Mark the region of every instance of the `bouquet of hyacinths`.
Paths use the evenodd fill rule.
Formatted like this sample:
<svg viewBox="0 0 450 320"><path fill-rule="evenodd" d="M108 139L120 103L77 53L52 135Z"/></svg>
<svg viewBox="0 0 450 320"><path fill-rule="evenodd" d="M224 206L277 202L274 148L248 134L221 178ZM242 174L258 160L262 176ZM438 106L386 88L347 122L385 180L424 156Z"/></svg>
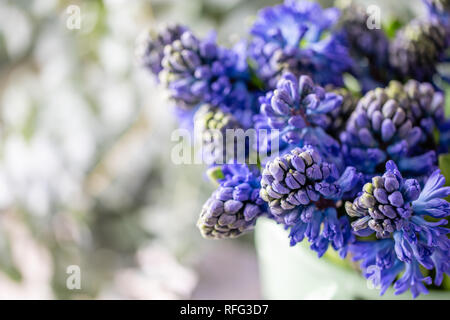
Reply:
<svg viewBox="0 0 450 320"><path fill-rule="evenodd" d="M350 258L358 262L363 275L380 287L382 294L392 285L397 295L410 290L414 298L427 291L427 287L439 288L450 269L450 242L446 225L450 210L450 205L445 199L450 193L438 166L438 158L444 159L449 147L450 120L445 118L445 98L442 88L448 78L436 67L449 58L446 53L450 43L450 2L445 0L424 0L427 16L399 26L389 38L383 29L369 29L366 22L369 17L365 9L353 4L325 9L315 2L287 0L282 4L262 9L251 27L249 37L228 48L217 45L214 34L200 40L185 26L172 26L158 32L150 31L139 47L140 61L167 88L181 122L199 134L209 166L208 172L218 186L201 210L198 227L205 238L232 238L251 231L260 217L272 219L289 230L290 245L306 240L320 258L328 250L336 250L342 259ZM244 152L237 152L239 142L222 139L229 130L252 133L244 142Z"/></svg>

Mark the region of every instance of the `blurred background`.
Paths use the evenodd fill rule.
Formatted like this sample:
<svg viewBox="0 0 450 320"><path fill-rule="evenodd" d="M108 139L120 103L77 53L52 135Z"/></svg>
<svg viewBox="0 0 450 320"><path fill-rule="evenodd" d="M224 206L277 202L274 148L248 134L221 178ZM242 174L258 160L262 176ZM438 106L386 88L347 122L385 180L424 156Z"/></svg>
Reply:
<svg viewBox="0 0 450 320"><path fill-rule="evenodd" d="M202 239L195 225L201 206L214 188L204 178L202 165L174 165L170 159L171 147L170 134L177 125L170 103L152 77L136 65L134 53L136 40L141 32L150 26L177 22L188 25L201 36L217 28L219 41L226 44L245 34L258 9L279 2L271 0L107 0L103 1L1 0L0 8L0 298L69 299L87 298L106 299L202 299L260 299L257 262L251 235L232 241L214 241ZM383 19L397 9L406 20L415 8L407 1L371 1L390 8L383 11ZM68 266L79 266L81 271L81 289L69 290L66 285ZM71 17L78 7L81 17L80 29L73 28Z"/></svg>

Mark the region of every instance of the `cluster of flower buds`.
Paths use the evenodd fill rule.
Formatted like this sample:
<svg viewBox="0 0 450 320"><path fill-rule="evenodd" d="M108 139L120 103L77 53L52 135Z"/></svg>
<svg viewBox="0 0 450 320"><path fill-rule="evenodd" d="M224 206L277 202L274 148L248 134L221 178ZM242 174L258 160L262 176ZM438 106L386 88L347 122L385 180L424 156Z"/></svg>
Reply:
<svg viewBox="0 0 450 320"><path fill-rule="evenodd" d="M321 87L315 85L309 76L301 76L299 79L292 74L287 73L278 81L276 89L270 92L263 98L261 98L261 113L267 117L268 124L273 128L283 130L282 138L287 142L291 144L295 144L301 141L304 136L304 128L311 126L326 128L332 124L331 112L341 106L343 99L341 96L332 92L327 92Z"/></svg>
<svg viewBox="0 0 450 320"><path fill-rule="evenodd" d="M175 25L170 25L164 28L159 33L152 29L148 30L139 40L136 50L137 57L140 65L150 70L153 74L158 75L163 68L162 67L161 63L164 56L164 49L166 45L169 45L176 40L180 39L181 35L188 29L185 27L177 24Z"/></svg>
<svg viewBox="0 0 450 320"><path fill-rule="evenodd" d="M378 238L382 238L389 237L395 230L400 230L405 220L410 218L412 214L411 202L418 199L421 190L418 181L414 179L409 179L405 180L399 175L397 170L389 170L381 176L373 177L371 182L366 183L363 188L363 192L352 202L346 202L346 210L349 216L360 218L351 224L355 231L359 231L369 228L373 231L375 231Z"/></svg>
<svg viewBox="0 0 450 320"><path fill-rule="evenodd" d="M237 143L234 138L230 140L227 130L235 130L241 128L239 123L232 114L223 112L219 108L206 104L199 108L194 117L194 130L200 139L199 143L201 144L202 155L207 164L224 164L231 160L235 160L241 156L246 156L244 155L237 155L241 148L238 148Z"/></svg>
<svg viewBox="0 0 450 320"><path fill-rule="evenodd" d="M418 126L422 129L423 136L427 141L433 134L433 130L439 128L445 120L445 112L444 110L445 98L443 93L435 90L430 83L422 83L416 80L412 79L407 81L404 86L399 88L401 90L394 90L397 94L404 95L403 99L409 99L405 102L409 105L409 111L414 122L414 124ZM400 86L398 82L395 85Z"/></svg>
<svg viewBox="0 0 450 320"><path fill-rule="evenodd" d="M375 232L377 237L382 239L375 241L358 241L351 245L349 249L355 260L361 260L363 275L381 287L381 295L394 283L395 294L401 294L409 289L415 298L421 293L428 293L426 286L432 284L432 279L423 275L419 266L429 270L435 270L434 284L438 286L442 284L444 274L450 272L450 240L447 235L450 230L441 226L448 224L446 219L450 214L450 203L443 199L450 194L450 187L444 187L445 179L438 170L432 173L422 189L416 179L404 179L393 161L388 161L386 165L386 172L381 176L374 177L371 182L364 185L362 193L352 202L347 202L345 208L349 216L358 218L351 224L357 235L367 236ZM376 268L379 272L374 275L373 270Z"/></svg>
<svg viewBox="0 0 450 320"><path fill-rule="evenodd" d="M345 257L347 250L347 245L353 237L347 219L338 219L337 210L337 202L344 197L345 193L355 188L361 182L361 176L354 168L348 167L341 176L336 167L332 164L323 161L318 151L309 145L302 148L295 148L283 156L268 162L262 174L260 194L261 198L268 203L270 215L275 221L291 228L290 236L292 246L307 237L311 243L311 249L317 252L320 257L325 253L330 244Z"/></svg>
<svg viewBox="0 0 450 320"><path fill-rule="evenodd" d="M253 229L257 218L266 212L265 202L259 197L260 181L259 170L253 166L241 165L230 165L222 166L222 173L225 177L219 180L220 185L206 202L203 207L197 224L203 236L207 238L233 238Z"/></svg>
<svg viewBox="0 0 450 320"><path fill-rule="evenodd" d="M413 20L397 33L395 38L390 46L389 59L391 64L399 73L405 77L411 77L420 81L428 81L432 80L432 76L436 73L436 67L437 63L443 60L445 50L447 46L446 31L442 25L434 21L424 20Z"/></svg>
<svg viewBox="0 0 450 320"><path fill-rule="evenodd" d="M278 140L280 141L281 149L299 146L311 145L318 149L318 150L327 161L334 161L339 170L343 169L343 162L338 141L328 134L325 130L329 129L333 122L333 113L336 114L343 102L343 97L333 92L328 92L320 86L314 84L310 77L306 76L297 77L290 73L286 73L279 80L275 90L267 92L265 96L260 97L260 110L255 127L261 126L271 129Z"/></svg>
<svg viewBox="0 0 450 320"><path fill-rule="evenodd" d="M268 203L272 213L276 215L281 215L301 205L306 206L314 202L319 201L322 195L326 197L336 193L338 188L330 181L336 181L339 177L338 171L334 165L323 161L319 153L311 147L296 148L282 157L278 157L267 163L262 175L261 188L260 194L262 199Z"/></svg>
<svg viewBox="0 0 450 320"><path fill-rule="evenodd" d="M371 18L367 12L367 8L352 2L348 2L343 6L340 20L340 24L343 30L349 45L352 56L364 57L370 64L378 67L386 65L388 57L389 40L383 31L375 26L369 29L368 25L371 21Z"/></svg>
<svg viewBox="0 0 450 320"><path fill-rule="evenodd" d="M330 83L338 86L343 84L342 73L350 69L352 62L347 49L339 40L333 29L336 25L340 12L335 8L322 9L317 2L287 0L282 4L262 9L259 13L256 20L251 29L252 39L250 47L250 57L256 62L258 75L272 88L284 72L288 71L298 76L302 74L310 75L316 83L323 85Z"/></svg>
<svg viewBox="0 0 450 320"><path fill-rule="evenodd" d="M443 114L443 103L442 94L434 91L429 84L422 83L412 80L404 86L396 81L391 81L387 88L378 88L367 93L358 103L357 107L348 120L345 131L341 133L340 137L344 154L349 164L366 173L375 173L379 165L390 159L394 159L402 169L416 175L426 174L432 169L435 162L435 155L433 151L425 152L433 148L428 147L425 151L419 148L420 143L430 140L432 129L436 127L435 122L440 122Z"/></svg>
<svg viewBox="0 0 450 320"><path fill-rule="evenodd" d="M299 207L306 207L312 203L319 208L330 206L334 206L334 200L341 198L345 192L349 191L358 183L360 178L354 169L349 166L341 176L335 165L324 161L318 151L310 145L301 148L294 148L289 152L268 162L267 163L262 173L261 186L260 194L262 199L268 203L271 212L276 220L285 224L290 225L297 220L302 211L294 210Z"/></svg>
<svg viewBox="0 0 450 320"><path fill-rule="evenodd" d="M214 105L219 105L226 95L230 94L233 88L228 73L235 64L232 53L225 49L219 47L212 39L200 40L189 31L185 31L180 38L165 47L164 52L164 57L162 61L163 70L159 74L161 81L168 86L172 98L181 106L187 108L195 107L199 102L208 102Z"/></svg>

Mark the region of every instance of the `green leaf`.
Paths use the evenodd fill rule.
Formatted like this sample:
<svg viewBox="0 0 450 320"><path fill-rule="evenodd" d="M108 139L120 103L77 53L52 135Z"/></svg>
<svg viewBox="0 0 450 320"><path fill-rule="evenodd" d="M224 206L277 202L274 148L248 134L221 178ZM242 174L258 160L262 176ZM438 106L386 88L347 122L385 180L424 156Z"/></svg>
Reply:
<svg viewBox="0 0 450 320"><path fill-rule="evenodd" d="M343 76L343 80L346 88L351 92L356 95L359 95L361 91L361 87L357 79L352 75L348 73L344 73Z"/></svg>
<svg viewBox="0 0 450 320"><path fill-rule="evenodd" d="M397 30L401 28L402 27L402 23L401 21L397 19L394 19L385 24L383 24L383 28L388 38L392 39L395 37Z"/></svg>
<svg viewBox="0 0 450 320"><path fill-rule="evenodd" d="M445 176L446 180L446 184L449 185L450 183L450 153L446 153L448 154L443 154L439 156L439 167L441 171L441 173Z"/></svg>
<svg viewBox="0 0 450 320"><path fill-rule="evenodd" d="M450 277L446 274L444 274L443 285L444 288L448 290L450 290Z"/></svg>
<svg viewBox="0 0 450 320"><path fill-rule="evenodd" d="M443 89L445 94L445 115L446 117L450 117L450 85L447 81L439 80L438 79L437 85ZM447 62L447 64L441 65L441 67L445 66L445 69L442 70L443 73L446 73L449 69L450 71L450 66Z"/></svg>
<svg viewBox="0 0 450 320"><path fill-rule="evenodd" d="M224 175L222 171L221 167L217 166L209 169L208 169L206 173L211 182L215 183L213 184L218 184L218 180L220 180L224 178Z"/></svg>
<svg viewBox="0 0 450 320"><path fill-rule="evenodd" d="M446 180L446 185L450 185L450 154L443 154L439 156L439 167L441 171L441 174L444 175L444 176ZM450 201L450 195L448 198L447 196L447 201Z"/></svg>
<svg viewBox="0 0 450 320"><path fill-rule="evenodd" d="M256 62L251 59L247 59L247 62L249 67L250 79L250 83L256 88L261 90L264 89L264 82L257 76L257 72L255 71L257 67Z"/></svg>
<svg viewBox="0 0 450 320"><path fill-rule="evenodd" d="M336 265L337 265L349 270L355 270L355 266L354 264L349 257L345 258L344 259L340 257L338 252L329 248L322 257L329 261ZM302 241L305 242L306 244L306 241Z"/></svg>
<svg viewBox="0 0 450 320"><path fill-rule="evenodd" d="M440 138L440 134L439 130L435 128L433 131L433 138L436 144L439 144Z"/></svg>

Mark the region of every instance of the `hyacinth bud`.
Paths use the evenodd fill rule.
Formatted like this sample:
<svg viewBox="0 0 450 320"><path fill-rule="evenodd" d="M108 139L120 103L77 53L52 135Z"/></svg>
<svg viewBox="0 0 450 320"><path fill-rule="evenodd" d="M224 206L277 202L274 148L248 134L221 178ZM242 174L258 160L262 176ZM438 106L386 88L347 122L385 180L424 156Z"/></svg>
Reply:
<svg viewBox="0 0 450 320"><path fill-rule="evenodd" d="M427 136L431 136L434 129L442 124L445 120L445 98L443 92L436 92L430 83L421 83L415 80L410 80L405 84L404 89L407 94L410 101L410 111L416 124L420 126Z"/></svg>
<svg viewBox="0 0 450 320"><path fill-rule="evenodd" d="M352 138L365 147L376 147L383 143L387 144L396 142L396 138L411 140L411 143L415 142L416 137L409 134L413 127L412 119L407 117L408 110L395 100L390 98L384 89L378 88L368 92L359 102L356 109L352 114L347 124L345 135L343 137L345 141Z"/></svg>
<svg viewBox="0 0 450 320"><path fill-rule="evenodd" d="M262 174L260 195L262 199L268 203L272 213L277 216L282 216L298 206L305 206L318 201L322 197L331 197L338 192L339 187L334 183L339 177L336 167L332 164L323 161L319 153L310 146L302 148L295 148L289 153L281 157L277 157L272 161L268 162Z"/></svg>
<svg viewBox="0 0 450 320"><path fill-rule="evenodd" d="M332 92L327 92L321 87L314 84L310 77L306 76L301 76L298 80L292 73L287 73L277 82L277 87L274 91L270 91L266 96L260 98L261 108L261 112L267 119L268 124L271 128L283 130L282 139L288 143L296 144L304 139L304 127L317 127L326 128L331 125L332 119L331 112L341 106L343 100L341 96Z"/></svg>
<svg viewBox="0 0 450 320"><path fill-rule="evenodd" d="M367 173L374 173L378 165L389 159L394 159L399 165L401 169L416 175L424 174L432 170L436 160L434 152L429 150L434 150L433 131L444 119L443 94L434 91L430 84L410 80L404 85L396 81L391 81L386 89L378 88L367 93L359 102L347 123L345 131L341 133L340 138L343 144L343 150L348 163Z"/></svg>
<svg viewBox="0 0 450 320"><path fill-rule="evenodd" d="M274 79L279 80L285 73L290 73L298 77L302 76L307 76L314 80L314 82L320 85L332 84L338 86L343 86L342 73L337 73L336 70L343 72L350 69L352 62L346 47L342 46L334 38L328 46L324 46L322 50L336 51L336 54L341 56L342 60L329 59L326 54L318 53L315 55L313 51L307 50L300 50L294 47L282 48L278 48L274 50L268 63L272 71L272 77L268 83L276 83Z"/></svg>
<svg viewBox="0 0 450 320"><path fill-rule="evenodd" d="M425 142L427 139L432 138L433 130L437 128L443 124L445 120L445 110L444 112L445 99L444 94L435 90L432 84L425 82L421 83L413 79L407 81L404 85L397 81L391 81L389 85L385 90L388 97L395 100L403 107L406 112L408 119L411 119L413 126L416 126L422 130L422 142Z"/></svg>
<svg viewBox="0 0 450 320"><path fill-rule="evenodd" d="M150 30L144 34L139 39L136 48L136 53L139 64L148 69L155 75L157 76L162 69L162 60L164 56L164 49L166 45L169 45L176 40L180 39L181 35L188 29L185 27L177 24L168 26L159 32L155 32L155 30Z"/></svg>
<svg viewBox="0 0 450 320"><path fill-rule="evenodd" d="M364 6L358 5L352 2L349 2L342 6L342 14L340 18L340 24L344 31L352 54L358 57L362 57L367 58L370 64L374 64L378 66L383 66L387 63L388 53L389 41L382 29L374 28L369 29L367 24L370 18Z"/></svg>
<svg viewBox="0 0 450 320"><path fill-rule="evenodd" d="M375 232L378 238L384 238L388 237L395 231L400 229L404 223L404 219L410 218L412 214L412 209L411 202L418 199L421 191L418 181L414 179L404 180L393 162L389 161L386 166L387 170L382 176L373 177L371 182L366 183L363 188L363 192L352 202L346 202L345 207L347 214L352 217L359 218L351 224L355 232L359 232L370 229Z"/></svg>
<svg viewBox="0 0 450 320"><path fill-rule="evenodd" d="M226 178L221 183L219 187L206 202L203 207L197 224L203 237L219 239L224 238L234 238L253 229L257 218L266 212L266 208L264 201L260 198L259 193L260 186L259 183L260 178L257 169L243 165L225 165L223 170Z"/></svg>
<svg viewBox="0 0 450 320"><path fill-rule="evenodd" d="M445 27L435 20L414 20L398 31L395 38L392 42L389 51L389 60L392 66L404 77L410 77L422 81L430 81L432 77L436 72L436 66L438 62L442 61L447 44L446 33Z"/></svg>
<svg viewBox="0 0 450 320"><path fill-rule="evenodd" d="M172 98L175 99L180 107L189 109L194 107L200 102L210 102L216 105L228 95L232 92L232 85L227 73L228 69L233 65L233 54L229 51L218 47L215 42L209 40L200 40L194 36L191 32L187 31L181 35L179 39L166 46L164 50L164 56L162 63L163 70L160 74L160 80L169 88Z"/></svg>
<svg viewBox="0 0 450 320"><path fill-rule="evenodd" d="M282 4L265 8L259 12L251 29L252 39L250 45L249 56L257 63L256 72L271 89L284 72L290 72L296 75L310 75L316 83L323 85L330 83L341 86L343 84L342 73L351 69L352 62L346 46L342 45L336 34L335 28L339 15L337 8L322 9L318 3L291 1L286 1Z"/></svg>
<svg viewBox="0 0 450 320"><path fill-rule="evenodd" d="M243 151L237 144L234 139L230 139L227 135L227 130L233 130L241 128L234 116L208 104L205 104L199 108L194 117L194 129L197 135L200 139L199 143L201 143L203 156L205 161L210 164L223 164L228 162L233 159L244 158L238 152L247 152L245 147Z"/></svg>

